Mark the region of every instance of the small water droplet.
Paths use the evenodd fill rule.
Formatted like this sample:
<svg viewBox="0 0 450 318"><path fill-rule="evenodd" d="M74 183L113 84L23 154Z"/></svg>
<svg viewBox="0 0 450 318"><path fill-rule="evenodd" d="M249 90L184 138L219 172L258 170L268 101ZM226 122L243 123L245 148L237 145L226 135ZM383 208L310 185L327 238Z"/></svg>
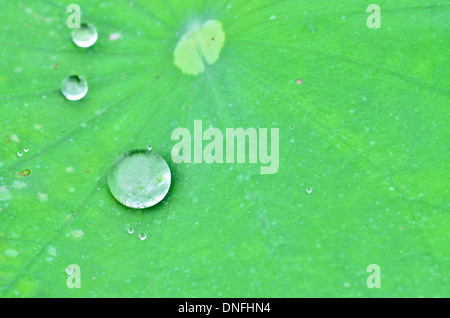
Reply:
<svg viewBox="0 0 450 318"><path fill-rule="evenodd" d="M139 236L140 241L141 240L145 240L147 237L145 233L140 233Z"/></svg>
<svg viewBox="0 0 450 318"><path fill-rule="evenodd" d="M65 270L66 274L68 275L72 275L74 272L74 268L70 266L68 266Z"/></svg>
<svg viewBox="0 0 450 318"><path fill-rule="evenodd" d="M131 228L127 228L129 229L127 230L129 234L133 234L134 233L134 229L130 227Z"/></svg>
<svg viewBox="0 0 450 318"><path fill-rule="evenodd" d="M16 154L20 157L24 156L23 155L23 152L20 151Z"/></svg>
<svg viewBox="0 0 450 318"><path fill-rule="evenodd" d="M75 101L81 99L86 95L88 90L88 86L86 80L80 76L75 75L71 75L64 79L62 83L61 90L62 94L69 100Z"/></svg>
<svg viewBox="0 0 450 318"><path fill-rule="evenodd" d="M308 194L312 193L312 188L307 188L306 191Z"/></svg>
<svg viewBox="0 0 450 318"><path fill-rule="evenodd" d="M73 29L72 34L72 41L79 47L86 48L90 47L95 44L96 40L97 42L98 34L96 28L92 25L88 23L82 23L79 28L77 28Z"/></svg>
<svg viewBox="0 0 450 318"><path fill-rule="evenodd" d="M144 209L155 205L165 198L169 190L171 181L171 175L169 167L164 159L156 153L146 150L134 150L123 154L118 157L113 164L108 176L108 183L111 193L119 202L128 207L136 209ZM162 181L158 182L159 178Z"/></svg>
<svg viewBox="0 0 450 318"><path fill-rule="evenodd" d="M24 152L28 152L29 150L29 148L24 148L23 150Z"/></svg>

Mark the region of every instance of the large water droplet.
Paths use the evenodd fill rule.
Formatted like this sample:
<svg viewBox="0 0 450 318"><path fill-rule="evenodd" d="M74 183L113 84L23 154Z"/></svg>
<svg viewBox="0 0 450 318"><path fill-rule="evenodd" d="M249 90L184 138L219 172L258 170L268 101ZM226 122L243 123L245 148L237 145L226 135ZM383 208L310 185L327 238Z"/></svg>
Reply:
<svg viewBox="0 0 450 318"><path fill-rule="evenodd" d="M86 80L80 76L74 75L66 77L62 83L61 90L63 95L69 100L70 100L74 101L79 100L85 96L88 90L88 88Z"/></svg>
<svg viewBox="0 0 450 318"><path fill-rule="evenodd" d="M96 28L92 25L88 23L82 23L79 28L77 28L73 29L72 34L72 41L79 47L85 48L90 47L97 41L98 35Z"/></svg>
<svg viewBox="0 0 450 318"><path fill-rule="evenodd" d="M119 156L113 164L108 176L108 183L111 193L119 202L128 207L138 209L144 209L155 205L161 201L167 194L169 190L171 181L171 175L170 170L165 160L160 156L152 151L144 150L134 150Z"/></svg>

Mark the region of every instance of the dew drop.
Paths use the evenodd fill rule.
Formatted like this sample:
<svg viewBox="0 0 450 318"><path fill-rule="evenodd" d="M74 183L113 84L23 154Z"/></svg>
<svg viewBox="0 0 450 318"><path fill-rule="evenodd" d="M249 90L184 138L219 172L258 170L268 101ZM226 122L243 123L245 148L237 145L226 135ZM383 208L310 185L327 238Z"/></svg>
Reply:
<svg viewBox="0 0 450 318"><path fill-rule="evenodd" d="M108 176L108 185L113 196L122 204L128 207L136 209L144 209L155 205L165 198L169 190L171 181L171 175L169 167L164 159L156 153L146 150L133 150L120 155L113 164ZM161 178L161 182L157 181Z"/></svg>
<svg viewBox="0 0 450 318"><path fill-rule="evenodd" d="M20 157L24 156L23 155L23 152L20 151L16 154Z"/></svg>
<svg viewBox="0 0 450 318"><path fill-rule="evenodd" d="M74 268L72 266L68 266L65 270L66 274L68 275L72 275L74 272Z"/></svg>
<svg viewBox="0 0 450 318"><path fill-rule="evenodd" d="M145 233L140 233L139 236L140 241L141 240L145 240L147 237Z"/></svg>
<svg viewBox="0 0 450 318"><path fill-rule="evenodd" d="M24 152L28 152L29 150L29 148L24 148L23 150Z"/></svg>
<svg viewBox="0 0 450 318"><path fill-rule="evenodd" d="M88 86L86 80L80 76L75 75L71 75L64 79L62 83L61 90L62 94L69 100L75 101L78 100L82 99L86 94L88 90Z"/></svg>
<svg viewBox="0 0 450 318"><path fill-rule="evenodd" d="M308 194L312 193L312 188L307 188L306 191Z"/></svg>
<svg viewBox="0 0 450 318"><path fill-rule="evenodd" d="M82 23L79 28L77 28L73 29L72 34L72 41L79 47L86 48L90 47L95 44L96 40L97 42L98 34L96 28L92 25L88 23Z"/></svg>
<svg viewBox="0 0 450 318"><path fill-rule="evenodd" d="M134 233L134 229L132 228L128 228L127 232L130 234L133 234Z"/></svg>

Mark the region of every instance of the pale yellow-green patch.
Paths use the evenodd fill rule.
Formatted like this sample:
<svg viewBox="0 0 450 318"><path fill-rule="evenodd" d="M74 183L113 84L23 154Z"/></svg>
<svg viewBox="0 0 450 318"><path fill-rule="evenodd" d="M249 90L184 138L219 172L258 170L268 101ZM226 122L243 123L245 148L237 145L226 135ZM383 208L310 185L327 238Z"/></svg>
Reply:
<svg viewBox="0 0 450 318"><path fill-rule="evenodd" d="M73 237L78 239L82 237L83 237L84 233L84 231L80 230L74 230L70 232Z"/></svg>
<svg viewBox="0 0 450 318"><path fill-rule="evenodd" d="M19 181L18 182L17 180L13 182L12 187L17 189L21 189L25 187L26 187L26 183Z"/></svg>
<svg viewBox="0 0 450 318"><path fill-rule="evenodd" d="M5 249L5 255L9 256L10 257L17 257L19 253L15 250L11 249L7 249L6 251Z"/></svg>
<svg viewBox="0 0 450 318"><path fill-rule="evenodd" d="M9 190L5 187L7 186L1 186L0 189L0 201L6 201L11 199L12 197L12 196L9 192Z"/></svg>
<svg viewBox="0 0 450 318"><path fill-rule="evenodd" d="M38 193L38 197L41 202L47 201L48 199L48 195L44 193Z"/></svg>
<svg viewBox="0 0 450 318"><path fill-rule="evenodd" d="M219 21L213 20L209 20L200 27L197 25L193 27L180 39L174 52L174 64L186 74L195 76L205 71L204 60L210 65L214 64L218 60L225 41L225 34L223 30L222 25Z"/></svg>

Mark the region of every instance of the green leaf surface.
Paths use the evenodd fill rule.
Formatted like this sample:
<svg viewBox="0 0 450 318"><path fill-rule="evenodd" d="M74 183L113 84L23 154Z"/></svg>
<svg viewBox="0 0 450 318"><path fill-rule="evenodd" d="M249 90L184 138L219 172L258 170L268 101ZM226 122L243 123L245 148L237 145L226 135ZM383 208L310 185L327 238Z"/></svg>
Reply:
<svg viewBox="0 0 450 318"><path fill-rule="evenodd" d="M0 87L0 295L4 297L413 297L449 297L448 279L449 271L449 108L449 2L436 0L379 0L382 17L380 30L366 27L368 2L351 0L333 1L287 1L265 0L213 1L77 0L82 12L82 21L93 24L100 34L95 46L85 49L76 47L71 41L66 9L72 1L1 1ZM203 120L203 128L280 128L280 167L276 174L261 175L261 164L175 164L171 157L173 129L183 127L193 131L194 120ZM145 210L132 210L115 201L107 187L107 176L112 163L121 153L149 146L169 163L173 181L168 195L160 204ZM185 74L174 64L174 51L183 35L210 20L219 21L226 36L217 61L206 64L206 54L197 52L205 71L194 76ZM66 101L60 90L62 80L73 73L86 79L90 88L85 98L77 102ZM67 288L65 267L77 263L81 270L81 288ZM366 287L367 265L381 265L381 289ZM148 234L145 241L137 239L140 232ZM20 175L23 168L32 171L29 176ZM135 234L127 234L128 227L135 228ZM20 158L17 153L29 148Z"/></svg>

